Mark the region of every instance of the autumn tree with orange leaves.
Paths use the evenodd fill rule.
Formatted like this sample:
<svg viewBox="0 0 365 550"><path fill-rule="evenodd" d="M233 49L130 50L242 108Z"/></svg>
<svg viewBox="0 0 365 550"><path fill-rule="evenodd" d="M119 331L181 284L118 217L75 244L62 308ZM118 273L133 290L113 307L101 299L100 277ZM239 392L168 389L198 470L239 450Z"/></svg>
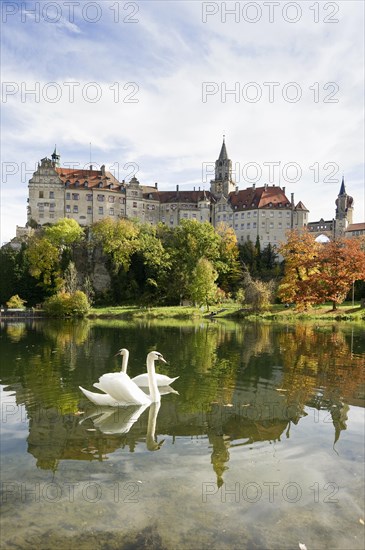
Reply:
<svg viewBox="0 0 365 550"><path fill-rule="evenodd" d="M284 302L296 304L297 309L304 310L313 305L320 304L326 301L332 301L334 309L344 301L354 281L365 280L365 258L364 243L359 239L338 238L327 243L316 243L314 236L306 231L295 231L290 232L287 242L279 249L285 261L285 272L284 277L279 287L278 295Z"/></svg>

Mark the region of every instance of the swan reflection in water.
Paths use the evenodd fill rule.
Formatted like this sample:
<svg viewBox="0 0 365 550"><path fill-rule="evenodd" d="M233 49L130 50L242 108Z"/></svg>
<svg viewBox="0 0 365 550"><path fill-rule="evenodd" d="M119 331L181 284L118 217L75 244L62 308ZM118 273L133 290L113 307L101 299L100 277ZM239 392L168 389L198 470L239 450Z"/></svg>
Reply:
<svg viewBox="0 0 365 550"><path fill-rule="evenodd" d="M146 445L148 450L152 451L159 450L163 444L164 440L157 442L155 436L156 425L158 413L160 409L161 402L152 402L154 403L134 406L119 407L115 409L108 407L99 407L83 418L80 424L90 419L93 423L94 427L98 429L106 435L121 434L127 434L146 409L149 408L149 412L146 439ZM178 392L169 386L159 388L161 396L171 393L179 394Z"/></svg>

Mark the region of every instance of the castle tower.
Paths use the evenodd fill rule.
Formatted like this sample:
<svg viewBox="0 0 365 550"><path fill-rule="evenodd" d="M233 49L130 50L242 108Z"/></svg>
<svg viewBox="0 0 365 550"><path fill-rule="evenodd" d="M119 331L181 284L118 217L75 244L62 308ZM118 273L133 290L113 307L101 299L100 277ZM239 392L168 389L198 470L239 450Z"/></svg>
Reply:
<svg viewBox="0 0 365 550"><path fill-rule="evenodd" d="M223 141L220 153L218 158L215 163L215 179L211 181L211 186L210 191L216 196L223 194L227 197L229 193L235 190L235 185L232 179L232 161L228 157L225 141L225 136L223 136Z"/></svg>
<svg viewBox="0 0 365 550"><path fill-rule="evenodd" d="M353 198L346 193L345 185L343 176L338 198L336 200L336 215L335 236L344 236L345 231L348 225L352 224L353 218Z"/></svg>
<svg viewBox="0 0 365 550"><path fill-rule="evenodd" d="M54 167L60 167L60 156L57 152L56 150L56 146L55 144L55 148L53 153L51 157L52 159L52 163Z"/></svg>

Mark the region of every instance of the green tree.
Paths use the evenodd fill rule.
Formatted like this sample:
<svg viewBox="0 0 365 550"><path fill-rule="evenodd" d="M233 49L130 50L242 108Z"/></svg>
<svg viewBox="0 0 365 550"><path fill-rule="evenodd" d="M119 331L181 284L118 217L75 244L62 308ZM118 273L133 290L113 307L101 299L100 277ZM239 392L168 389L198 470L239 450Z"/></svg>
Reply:
<svg viewBox="0 0 365 550"><path fill-rule="evenodd" d="M44 235L47 240L56 247L62 251L64 247L68 247L73 244L81 240L84 236L84 230L80 226L76 220L65 218L60 219L54 224L44 229Z"/></svg>
<svg viewBox="0 0 365 550"><path fill-rule="evenodd" d="M38 280L41 287L49 294L51 294L59 288L62 284L60 265L59 251L46 237L34 237L29 240L29 244L26 251L26 255L29 265L30 274Z"/></svg>
<svg viewBox="0 0 365 550"><path fill-rule="evenodd" d="M171 258L171 272L169 276L168 287L168 295L171 302L179 303L185 298L190 298L190 281L192 273L200 259L204 257L211 261L218 274L223 265L218 263L220 256L220 248L221 238L210 223L206 222L202 223L194 220L182 220L179 226L171 230L164 232L164 245Z"/></svg>
<svg viewBox="0 0 365 550"><path fill-rule="evenodd" d="M199 259L195 268L194 268L189 286L190 296L192 300L200 306L205 305L209 312L209 307L215 300L217 294L218 288L215 282L218 276L218 274L210 261L203 257Z"/></svg>
<svg viewBox="0 0 365 550"><path fill-rule="evenodd" d="M138 248L138 243L139 229L137 224L129 220L123 219L115 221L110 218L107 218L92 225L92 233L94 242L101 245L103 250L111 259L114 270L117 273L121 267L127 273L131 262L131 258Z"/></svg>
<svg viewBox="0 0 365 550"><path fill-rule="evenodd" d="M27 300L21 299L17 293L16 295L14 295L8 300L6 304L8 308L23 309L25 309L25 305L26 301Z"/></svg>
<svg viewBox="0 0 365 550"><path fill-rule="evenodd" d="M219 256L219 260L215 263L215 267L219 270L218 286L226 292L236 291L242 279L242 271L239 259L239 252L236 234L233 229L222 223L223 224L218 224L216 231L220 237Z"/></svg>

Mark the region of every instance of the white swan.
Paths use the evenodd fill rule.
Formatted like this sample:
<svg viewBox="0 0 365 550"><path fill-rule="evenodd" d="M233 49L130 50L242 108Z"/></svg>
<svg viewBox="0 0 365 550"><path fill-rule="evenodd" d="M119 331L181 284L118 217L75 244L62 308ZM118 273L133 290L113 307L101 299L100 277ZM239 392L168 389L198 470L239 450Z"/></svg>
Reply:
<svg viewBox="0 0 365 550"><path fill-rule="evenodd" d="M147 372L148 378L149 396L145 394L125 372L115 373L109 373L105 374L99 378L99 382L93 385L106 393L102 394L91 392L79 386L80 389L86 397L96 405L105 406L110 406L139 405L149 404L153 402L160 402L160 394L157 385L155 367L154 362L158 360L167 363L162 355L156 351L152 351L147 356Z"/></svg>
<svg viewBox="0 0 365 550"><path fill-rule="evenodd" d="M156 379L158 387L164 387L168 386L174 382L179 376L172 378L165 375L160 374L156 373ZM149 386L148 377L148 373L144 373L131 378L137 386L146 388ZM121 355L123 359L122 360L122 368L121 372L126 373L127 369L129 356L129 352L126 348L122 348L114 355ZM98 387L97 383L93 386Z"/></svg>

